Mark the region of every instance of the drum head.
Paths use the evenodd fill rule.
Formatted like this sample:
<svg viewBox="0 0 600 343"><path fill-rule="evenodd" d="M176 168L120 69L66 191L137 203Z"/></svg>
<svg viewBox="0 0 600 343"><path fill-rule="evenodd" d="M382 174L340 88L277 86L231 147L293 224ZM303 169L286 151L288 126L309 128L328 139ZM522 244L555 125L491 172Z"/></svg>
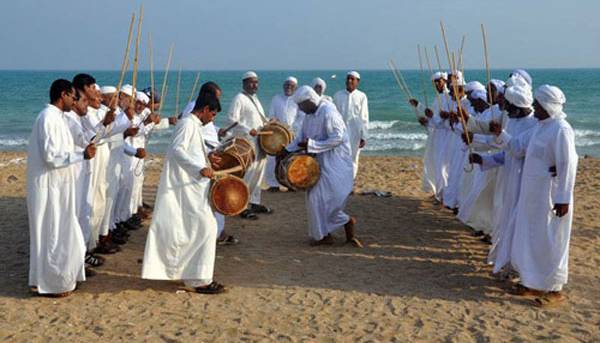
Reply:
<svg viewBox="0 0 600 343"><path fill-rule="evenodd" d="M291 161L287 169L287 179L294 188L298 190L305 190L310 188L318 182L320 175L320 168L318 162L314 157L307 155L295 155Z"/></svg>
<svg viewBox="0 0 600 343"><path fill-rule="evenodd" d="M270 131L274 133L270 135L263 135L259 136L259 143L264 152L269 155L276 155L286 146L291 142L291 135L286 127L278 123L270 123L263 127L262 131Z"/></svg>
<svg viewBox="0 0 600 343"><path fill-rule="evenodd" d="M249 191L247 186L243 180L234 176L226 176L213 182L211 189L211 202L215 210L220 213L227 216L233 216L239 214L247 208L249 199Z"/></svg>

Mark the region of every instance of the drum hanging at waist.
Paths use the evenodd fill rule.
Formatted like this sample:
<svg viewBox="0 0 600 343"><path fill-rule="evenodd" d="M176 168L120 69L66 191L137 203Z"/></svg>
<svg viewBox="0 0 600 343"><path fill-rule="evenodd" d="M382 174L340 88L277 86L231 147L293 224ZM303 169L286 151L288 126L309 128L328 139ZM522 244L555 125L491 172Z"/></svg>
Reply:
<svg viewBox="0 0 600 343"><path fill-rule="evenodd" d="M297 191L306 190L314 186L318 181L320 177L320 167L318 162L315 157L305 153L293 153L280 160L276 167L276 177L279 183L286 187Z"/></svg>
<svg viewBox="0 0 600 343"><path fill-rule="evenodd" d="M233 216L239 214L247 208L249 200L249 190L245 182L241 179L232 175L221 177L213 180L210 191L210 198L211 204L214 210L226 216Z"/></svg>
<svg viewBox="0 0 600 343"><path fill-rule="evenodd" d="M258 139L260 148L268 155L275 156L285 147L292 142L294 135L291 129L286 125L279 122L268 122L259 132L259 137Z"/></svg>
<svg viewBox="0 0 600 343"><path fill-rule="evenodd" d="M229 139L216 149L215 153L223 159L219 166L212 166L216 171L220 170L229 169L234 167L241 166L242 170L233 174L234 175L242 178L247 170L254 161L255 159L255 151L253 146L247 139L240 137L234 137Z"/></svg>

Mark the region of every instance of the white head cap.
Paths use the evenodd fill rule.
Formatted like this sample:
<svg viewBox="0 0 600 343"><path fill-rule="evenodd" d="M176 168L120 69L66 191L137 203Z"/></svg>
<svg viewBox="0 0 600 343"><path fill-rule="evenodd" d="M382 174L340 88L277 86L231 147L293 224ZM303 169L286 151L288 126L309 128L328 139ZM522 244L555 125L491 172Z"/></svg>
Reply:
<svg viewBox="0 0 600 343"><path fill-rule="evenodd" d="M485 101L487 101L487 93L485 90L481 90L480 89L473 91L470 95L470 97L473 99L479 99Z"/></svg>
<svg viewBox="0 0 600 343"><path fill-rule="evenodd" d="M104 86L100 88L101 95L102 94L111 94L116 92L117 91L116 87L112 86Z"/></svg>
<svg viewBox="0 0 600 343"><path fill-rule="evenodd" d="M295 77L291 76L290 76L286 78L284 82L289 82L297 85L298 83L297 79Z"/></svg>
<svg viewBox="0 0 600 343"><path fill-rule="evenodd" d="M248 78L254 78L258 79L258 75L253 71L248 71L242 75L242 80L250 79Z"/></svg>
<svg viewBox="0 0 600 343"><path fill-rule="evenodd" d="M535 98L540 105L545 109L552 118L563 118L567 116L563 111L563 106L566 102L566 98L563 92L557 87L549 85L543 85L536 89L535 94Z"/></svg>
<svg viewBox="0 0 600 343"><path fill-rule="evenodd" d="M448 76L447 73L443 72L437 72L432 75L432 80L434 81L440 79L442 79L447 80Z"/></svg>
<svg viewBox="0 0 600 343"><path fill-rule="evenodd" d="M518 75L522 77L529 85L531 88L532 84L532 78L528 72L527 72L523 69L516 69L510 74L513 75Z"/></svg>
<svg viewBox="0 0 600 343"><path fill-rule="evenodd" d="M137 91L136 94L136 100L141 102L147 105L150 101L150 99L145 93Z"/></svg>
<svg viewBox="0 0 600 343"><path fill-rule="evenodd" d="M303 102L307 100L309 100L316 105L318 105L320 101L320 97L310 86L304 85L297 89L294 95L294 96L293 100L298 104Z"/></svg>
<svg viewBox="0 0 600 343"><path fill-rule="evenodd" d="M477 91L477 90L484 91L485 93L486 89L485 86L478 81L470 81L472 82L468 82L465 87L465 93Z"/></svg>
<svg viewBox="0 0 600 343"><path fill-rule="evenodd" d="M518 107L523 108L531 108L533 101L533 96L531 90L527 87L514 86L506 89L504 96L507 101L512 104Z"/></svg>
<svg viewBox="0 0 600 343"><path fill-rule="evenodd" d="M121 88L121 92L129 96L133 97L133 92L136 90L134 90L132 85L128 84L126 84Z"/></svg>
<svg viewBox="0 0 600 343"><path fill-rule="evenodd" d="M347 76L351 76L359 80L360 80L360 74L356 71L351 71L347 73Z"/></svg>
<svg viewBox="0 0 600 343"><path fill-rule="evenodd" d="M318 77L312 80L312 84L313 88L317 86L318 85L320 85L322 89L323 94L324 93L327 86L325 81L322 79Z"/></svg>
<svg viewBox="0 0 600 343"><path fill-rule="evenodd" d="M519 74L512 74L507 80L505 84L507 88L508 87L515 87L513 86L520 87L529 88L531 91L531 85Z"/></svg>
<svg viewBox="0 0 600 343"><path fill-rule="evenodd" d="M465 81L463 75L464 74L460 71L456 71L455 77L456 79L456 85L459 86L465 86ZM449 76L454 74L452 73L448 73L448 77L451 77Z"/></svg>

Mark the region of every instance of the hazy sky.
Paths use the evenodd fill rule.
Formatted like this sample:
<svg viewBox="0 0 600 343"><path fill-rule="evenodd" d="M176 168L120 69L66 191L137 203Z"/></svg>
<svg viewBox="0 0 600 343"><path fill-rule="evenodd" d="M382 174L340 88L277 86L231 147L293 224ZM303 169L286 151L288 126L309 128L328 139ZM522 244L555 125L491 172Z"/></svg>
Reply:
<svg viewBox="0 0 600 343"><path fill-rule="evenodd" d="M160 70L165 63L169 45L175 43L174 65L182 65L184 69L204 70L283 69L384 69L388 59L394 58L400 68L418 68L416 45L443 47L439 27L440 18L445 21L452 50L458 50L461 36L466 33L465 62L467 68L482 68L483 64L480 23L485 23L488 33L491 68L536 67L600 67L600 0L506 0L500 1L468 0L429 0L413 1L391 0L300 0L296 1L274 0L217 0L144 0L144 8L141 68L147 68L147 33L153 34L156 68ZM141 1L109 0L100 1L80 0L2 0L0 6L0 69L67 69L72 70L119 69L124 50L131 13L138 10ZM448 64L443 53L442 65Z"/></svg>

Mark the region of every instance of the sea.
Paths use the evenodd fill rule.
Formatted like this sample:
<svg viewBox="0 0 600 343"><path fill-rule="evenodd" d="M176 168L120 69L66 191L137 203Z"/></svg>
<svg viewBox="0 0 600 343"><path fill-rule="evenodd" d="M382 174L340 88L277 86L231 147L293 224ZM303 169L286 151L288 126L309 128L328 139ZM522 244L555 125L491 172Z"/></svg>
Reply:
<svg viewBox="0 0 600 343"><path fill-rule="evenodd" d="M387 70L361 70L361 80L359 88L367 94L370 117L368 141L363 153L373 155L419 156L423 154L427 135L426 130L417 123L414 112L407 103L407 98L397 85L392 73ZM78 71L0 71L0 151L26 151L34 119L49 100L48 92L52 81L59 78L71 79ZM568 115L567 119L576 131L575 143L579 155L600 156L600 88L598 84L600 69L529 69L535 87L545 84L556 85L562 89L567 99L564 111ZM244 71L188 71L181 71L178 93L178 71L171 71L167 76L167 94L163 112L164 117L174 115L177 110L181 111L192 95L193 84L199 72L200 82L215 81L223 90L222 103L223 111L216 116L216 126L221 126L232 98L241 88L241 76ZM333 96L336 91L343 89L346 71L341 70L263 71L257 70L260 79L258 97L267 112L273 96L281 92L284 79L290 75L299 79L299 85L309 84L313 78L320 77L327 82L326 94ZM401 70L412 96L424 103L431 103L436 100L428 76L416 70ZM157 153L164 152L170 141L172 129L154 132L148 144L149 151ZM104 71L82 70L95 77L99 85L116 85L119 78L119 71ZM486 76L485 70L465 70L466 81L478 80L485 84ZM138 89L151 85L150 71L140 71L138 78ZM492 78L506 79L512 70L491 70ZM163 82L164 71L155 71L154 78L158 89ZM131 72L124 82L131 82Z"/></svg>

